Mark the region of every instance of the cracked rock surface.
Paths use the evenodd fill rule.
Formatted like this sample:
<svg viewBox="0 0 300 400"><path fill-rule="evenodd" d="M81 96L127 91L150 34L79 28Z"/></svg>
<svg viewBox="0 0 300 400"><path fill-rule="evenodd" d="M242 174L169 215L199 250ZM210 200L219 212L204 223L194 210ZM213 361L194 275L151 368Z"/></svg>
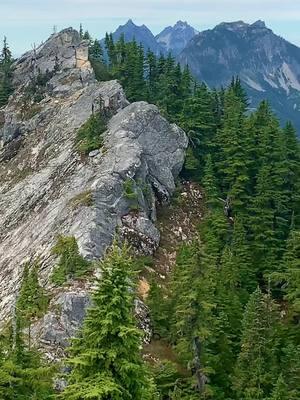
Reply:
<svg viewBox="0 0 300 400"><path fill-rule="evenodd" d="M87 43L81 42L77 32L70 28L54 35L36 50L27 53L17 61L15 68L16 91L5 108L0 111L0 322L10 316L22 275L24 262L39 258L41 264L40 277L42 284L47 286L55 261L50 253L58 234L75 236L82 255L91 261L100 258L113 240L116 232L123 233L130 244L141 243L138 253L152 254L159 244L159 232L155 226L157 202L167 203L175 188L175 181L182 167L188 141L184 132L161 116L156 106L141 102L129 104L118 81L100 82L96 81L88 59ZM104 135L104 144L102 148L85 157L80 156L75 149L75 140L77 131L99 107L100 96L114 114ZM55 315L45 315L47 327L54 325L52 333L47 331L47 342L65 341L74 331L83 314L79 311L87 302L85 293L81 291L74 297L74 288L63 288L58 301L62 309L70 312L70 316L64 320L63 333L56 330ZM43 97L39 102L27 103L24 112L24 101L26 89L36 74L50 73ZM124 190L124 186L129 180L135 194L134 204ZM87 204L77 201L86 194L93 200Z"/></svg>

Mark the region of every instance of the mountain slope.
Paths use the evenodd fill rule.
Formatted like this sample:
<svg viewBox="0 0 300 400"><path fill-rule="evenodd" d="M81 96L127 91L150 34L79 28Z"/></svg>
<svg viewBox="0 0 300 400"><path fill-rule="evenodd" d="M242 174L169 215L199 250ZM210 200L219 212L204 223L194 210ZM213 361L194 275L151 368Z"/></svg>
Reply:
<svg viewBox="0 0 300 400"><path fill-rule="evenodd" d="M290 119L294 122L298 129L300 129L300 48L290 43L273 33L261 20L250 25L239 21L231 23L223 23L210 30L202 32L195 36L181 53L179 59L182 65L188 64L193 74L197 79L205 81L211 87L220 87L228 84L233 75L239 75L250 96L254 108L260 100L265 98L269 100L273 108L283 120Z"/></svg>
<svg viewBox="0 0 300 400"><path fill-rule="evenodd" d="M192 27L186 22L178 21L174 26L170 26L166 28L160 33L155 37L160 46L164 49L165 53L172 52L172 54L177 55L185 48L188 43L198 32L197 30Z"/></svg>
<svg viewBox="0 0 300 400"><path fill-rule="evenodd" d="M182 130L161 116L156 106L143 102L129 104L118 81L97 82L89 62L87 42L81 41L79 33L70 28L56 34L34 51L28 52L14 64L14 81L17 89L6 107L1 109L0 144L0 223L2 227L0 237L0 322L10 315L21 279L25 261L39 259L41 282L48 283L55 261L51 250L59 235L76 237L81 254L89 260L101 257L112 242L117 230L120 237L138 246L135 251L150 254L158 245L160 236L155 224L157 203L166 204L175 189L175 181L183 165L187 139ZM78 131L90 118L93 112L112 116L103 135L103 147L83 156L76 151L76 136ZM52 343L64 342L66 331L69 335L70 326L62 327L60 320L55 325L52 313L45 315L39 335ZM67 295L69 290L73 293L74 288L63 288L59 300L63 310L65 302L77 302L73 295ZM35 98L31 88L38 75L42 93L41 98ZM85 305L85 290L81 287L80 302Z"/></svg>

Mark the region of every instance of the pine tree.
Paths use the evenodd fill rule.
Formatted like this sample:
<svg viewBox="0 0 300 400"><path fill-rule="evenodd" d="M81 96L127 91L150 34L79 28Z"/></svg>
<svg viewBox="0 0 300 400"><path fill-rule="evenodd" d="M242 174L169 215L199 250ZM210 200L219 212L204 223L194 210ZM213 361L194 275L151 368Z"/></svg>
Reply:
<svg viewBox="0 0 300 400"><path fill-rule="evenodd" d="M90 46L89 47L89 56L92 60L97 61L103 62L103 51L100 43L98 39L92 41Z"/></svg>
<svg viewBox="0 0 300 400"><path fill-rule="evenodd" d="M0 56L0 107L1 107L7 104L9 97L13 92L12 77L12 65L13 61L11 52L8 45L6 37L4 37L3 44L2 52Z"/></svg>
<svg viewBox="0 0 300 400"><path fill-rule="evenodd" d="M238 357L233 380L233 386L236 393L236 398L243 400L264 399L269 396L278 372L278 363L276 359L276 350L277 341L276 334L277 314L276 307L269 295L264 295L259 288L250 296L244 315L240 354Z"/></svg>
<svg viewBox="0 0 300 400"><path fill-rule="evenodd" d="M83 39L83 35L84 35L82 23L80 23L79 34L81 39Z"/></svg>
<svg viewBox="0 0 300 400"><path fill-rule="evenodd" d="M19 316L22 321L21 326L27 326L31 324L32 319L41 317L46 310L48 305L48 298L43 288L39 285L38 274L39 267L38 262L31 266L27 263L24 268L22 283L18 297L17 303L16 305L18 310Z"/></svg>
<svg viewBox="0 0 300 400"><path fill-rule="evenodd" d="M70 400L115 399L125 400L142 399L154 399L153 387L140 354L141 334L137 329L133 314L134 304L134 278L132 274L132 261L125 246L120 250L115 244L101 264L101 278L98 282L92 297L92 306L88 311L79 337L75 339L70 349L70 357L66 363L72 367L68 380L69 384L59 398Z"/></svg>
<svg viewBox="0 0 300 400"><path fill-rule="evenodd" d="M248 300L248 294L253 292L257 285L257 269L255 265L253 265L251 248L248 240L244 222L240 219L236 218L234 222L233 233L232 231L231 247L233 255L235 262L239 267L239 271L241 290L241 294L243 301Z"/></svg>
<svg viewBox="0 0 300 400"><path fill-rule="evenodd" d="M1 350L0 353L0 398L4 400L50 400L54 396L53 385L53 380L55 368L44 361L41 354L30 344L30 340L25 340L26 333L24 327L29 326L31 322L30 320L39 308L40 297L37 298L33 295L39 291L36 281L35 272L30 272L28 266L25 266L23 282L13 317L14 322L2 335L0 339ZM30 288L30 282L34 283L34 287ZM24 321L26 316L29 321ZM24 297L28 294L28 298Z"/></svg>
<svg viewBox="0 0 300 400"><path fill-rule="evenodd" d="M282 374L280 375L279 375L278 379L270 397L269 400L291 400L291 398L288 391L288 388L283 378Z"/></svg>
<svg viewBox="0 0 300 400"><path fill-rule="evenodd" d="M224 112L222 127L218 132L216 139L216 144L218 151L216 159L216 168L219 174L219 181L225 196L230 198L234 212L243 211L248 200L248 187L249 177L248 168L249 164L248 145L248 135L245 129L245 105L243 101L233 88L229 88L225 93Z"/></svg>
<svg viewBox="0 0 300 400"><path fill-rule="evenodd" d="M272 271L276 263L276 254L278 250L274 224L275 216L275 212L272 206L273 198L273 187L271 177L272 172L271 167L266 165L261 168L257 177L257 184L255 189L256 195L252 198L252 202L250 204L250 226L252 234L253 258L257 271L264 272Z"/></svg>
<svg viewBox="0 0 300 400"><path fill-rule="evenodd" d="M213 98L206 85L202 85L197 88L193 96L187 97L183 102L182 110L179 119L181 125L188 135L190 142L190 146L192 150L194 157L198 160L200 168L192 176L197 179L203 177L203 170L205 163L205 158L211 149L212 143L216 130L216 126L213 111Z"/></svg>
<svg viewBox="0 0 300 400"><path fill-rule="evenodd" d="M282 290L285 295L285 299L288 301L291 306L293 311L296 315L300 315L300 231L293 229L290 233L287 243L287 248L283 258L282 265L282 271L272 274L273 280L282 283Z"/></svg>
<svg viewBox="0 0 300 400"><path fill-rule="evenodd" d="M243 313L242 304L240 298L240 277L239 264L237 263L229 246L225 246L222 255L216 276L217 281L215 298L216 298L215 318L216 320L215 337L210 351L215 354L210 366L214 372L211 376L211 384L214 388L214 398L218 400L230 398L232 394L231 383L228 377L232 374L238 349L238 343L241 331L241 322Z"/></svg>
<svg viewBox="0 0 300 400"><path fill-rule="evenodd" d="M218 191L217 182L214 171L214 167L211 155L209 154L207 155L205 164L203 180L202 181L206 196L206 203L207 203L209 207L214 207L220 205L219 195Z"/></svg>

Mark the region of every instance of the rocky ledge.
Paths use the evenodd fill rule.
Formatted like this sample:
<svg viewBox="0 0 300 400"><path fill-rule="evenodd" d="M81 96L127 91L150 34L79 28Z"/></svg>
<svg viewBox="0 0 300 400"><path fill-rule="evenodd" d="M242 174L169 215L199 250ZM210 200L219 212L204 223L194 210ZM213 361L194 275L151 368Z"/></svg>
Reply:
<svg viewBox="0 0 300 400"><path fill-rule="evenodd" d="M82 255L91 260L100 258L111 243L116 234L132 243L138 253L153 254L159 243L159 231L155 226L157 202L167 204L175 188L175 181L183 165L187 139L183 131L163 118L156 107L143 102L129 104L118 81L96 82L88 57L87 45L72 28L50 37L43 45L20 58L15 65L15 92L6 108L0 110L0 293L0 321L10 316L22 275L24 261L39 258L41 264L40 275L41 282L49 287L49 276L55 263L51 250L59 234L72 235L76 238ZM104 134L104 145L84 158L78 154L75 147L76 132L99 107L100 97L113 115ZM74 304L86 305L87 300L83 290L70 287L59 294L57 298L62 310L71 310ZM41 76L48 76L40 98L27 102L32 79ZM65 324L59 339L63 343L65 338L74 333L73 328L82 317L82 312L72 312L72 322ZM124 188L129 181L134 194L134 204ZM57 335L51 339L51 331L44 334L50 342L57 340ZM52 317L48 315L44 318L49 322ZM84 201L87 195L90 201Z"/></svg>

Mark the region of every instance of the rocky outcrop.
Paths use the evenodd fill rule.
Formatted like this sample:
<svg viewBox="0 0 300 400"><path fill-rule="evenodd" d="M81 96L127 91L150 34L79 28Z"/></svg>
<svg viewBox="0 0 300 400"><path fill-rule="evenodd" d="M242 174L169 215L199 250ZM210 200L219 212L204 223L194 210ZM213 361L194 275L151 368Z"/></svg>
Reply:
<svg viewBox="0 0 300 400"><path fill-rule="evenodd" d="M156 107L143 102L129 104L118 81L97 82L89 65L85 41L81 43L78 33L70 28L51 37L46 43L35 50L25 54L16 64L15 77L16 91L3 113L4 124L0 130L1 149L0 158L0 319L8 318L20 283L24 261L39 258L41 264L40 275L42 284L49 286L49 276L55 263L51 251L58 234L73 235L77 240L81 254L89 260L99 259L111 243L117 232L134 245L138 243L137 252L151 254L159 245L159 232L155 226L157 202L167 203L175 188L175 181L183 164L187 138L183 131L163 118ZM87 288L78 289L74 298L74 287L68 287L55 296L53 301L62 312L60 316L50 310L44 319L44 327L53 326L52 334L47 328L37 327L37 335L45 341L63 343L73 333L83 315L80 309L87 304L86 293ZM102 148L85 157L80 156L75 149L75 139L77 131L100 106L104 99L104 104L114 116L109 121ZM44 79L40 98L27 100L31 85L38 75ZM129 196L126 187L132 191Z"/></svg>

